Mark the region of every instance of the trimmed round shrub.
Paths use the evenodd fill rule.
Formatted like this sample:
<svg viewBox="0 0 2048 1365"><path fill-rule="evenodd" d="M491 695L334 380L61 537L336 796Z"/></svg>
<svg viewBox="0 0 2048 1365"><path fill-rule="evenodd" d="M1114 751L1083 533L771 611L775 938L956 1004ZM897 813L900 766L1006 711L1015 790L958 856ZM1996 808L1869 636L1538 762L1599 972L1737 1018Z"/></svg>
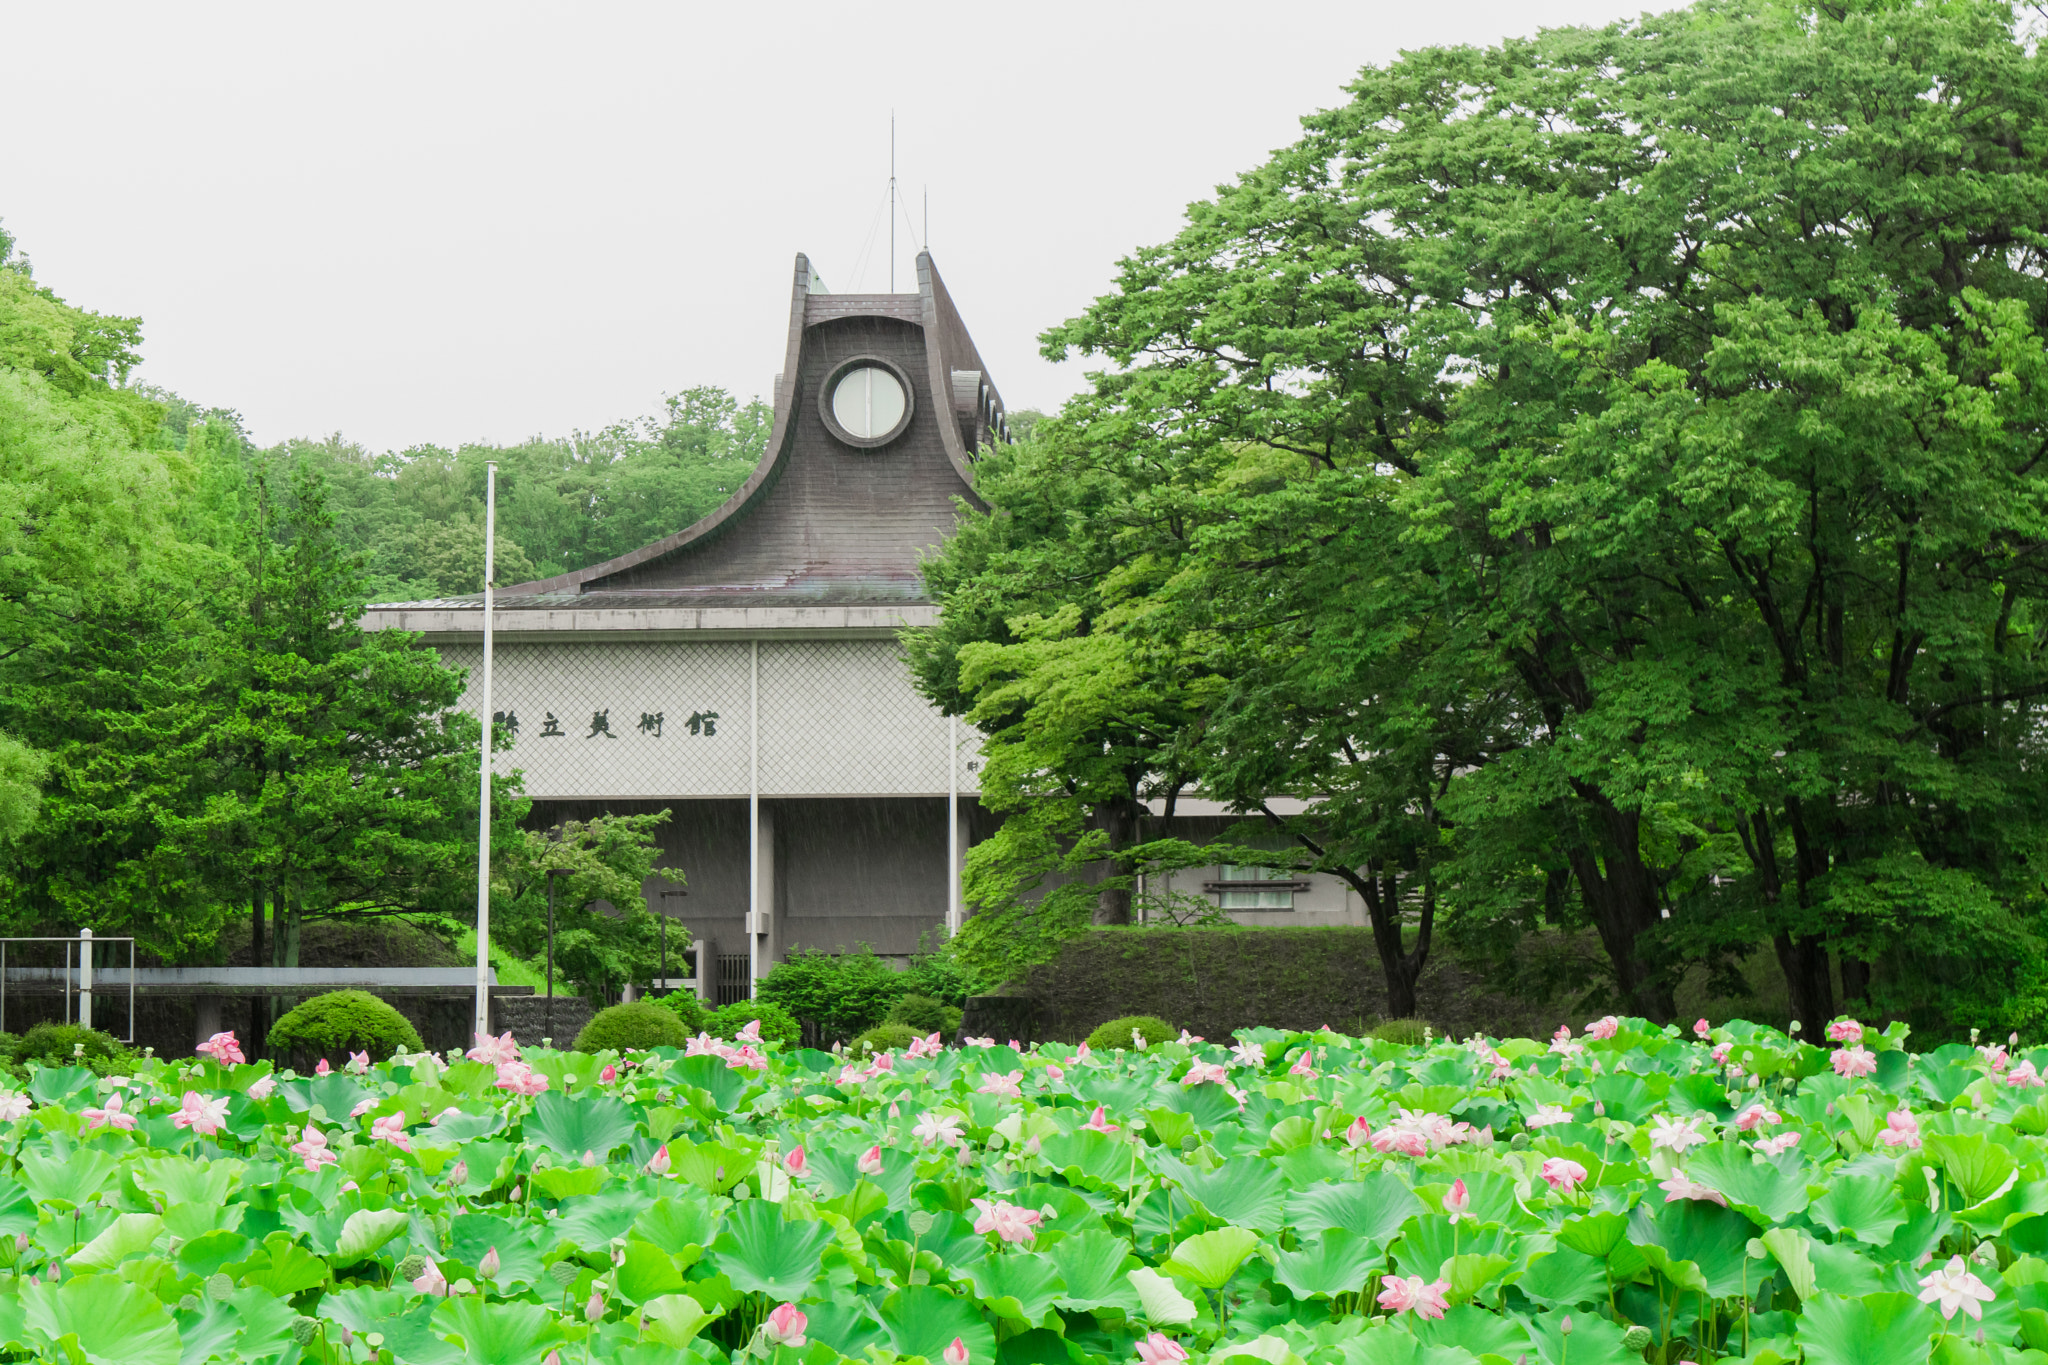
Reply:
<svg viewBox="0 0 2048 1365"><path fill-rule="evenodd" d="M675 991L663 996L652 998L650 1003L673 1014L680 1022L686 1034L693 1035L706 1031L711 1012L705 1009L697 995L688 991Z"/></svg>
<svg viewBox="0 0 2048 1365"><path fill-rule="evenodd" d="M753 1000L738 1002L722 1007L711 1014L706 1025L707 1031L717 1036L730 1039L750 1022L760 1021L759 1035L763 1040L776 1042L787 1048L797 1047L801 1039L801 1029L796 1019L773 1001Z"/></svg>
<svg viewBox="0 0 2048 1365"><path fill-rule="evenodd" d="M848 1051L855 1056L864 1056L894 1049L905 1049L920 1036L911 1026L900 1023L883 1023L868 1029L852 1040Z"/></svg>
<svg viewBox="0 0 2048 1365"><path fill-rule="evenodd" d="M1148 1046L1173 1041L1178 1037L1178 1030L1164 1021L1152 1016L1128 1016L1109 1021L1097 1027L1086 1040L1091 1050L1130 1049L1134 1046L1133 1032L1140 1034Z"/></svg>
<svg viewBox="0 0 2048 1365"><path fill-rule="evenodd" d="M1413 1018L1386 1020L1374 1027L1367 1036L1380 1041L1411 1046L1424 1045L1426 1032L1430 1027L1426 1021Z"/></svg>
<svg viewBox="0 0 2048 1365"><path fill-rule="evenodd" d="M345 990L314 996L283 1015L271 1029L267 1041L272 1052L287 1055L295 1067L305 1058L345 1058L349 1053L366 1052L375 1062L387 1059L402 1047L408 1051L424 1051L422 1040L412 1024L392 1006L365 991Z"/></svg>
<svg viewBox="0 0 2048 1365"><path fill-rule="evenodd" d="M33 1026L23 1035L12 1041L10 1060L20 1066L32 1061L43 1066L56 1067L83 1065L101 1075L123 1074L132 1069L135 1054L110 1034L71 1023L43 1022ZM76 1050L82 1045L84 1049L82 1056Z"/></svg>
<svg viewBox="0 0 2048 1365"><path fill-rule="evenodd" d="M884 1024L904 1025L920 1034L947 1030L947 1014L952 1013L956 1028L959 1012L931 997L919 994L911 994L899 998L888 1012Z"/></svg>
<svg viewBox="0 0 2048 1365"><path fill-rule="evenodd" d="M651 1002L637 1001L610 1006L598 1012L577 1036L574 1045L576 1051L590 1053L608 1050L623 1052L663 1046L681 1048L687 1044L689 1035L675 1013Z"/></svg>

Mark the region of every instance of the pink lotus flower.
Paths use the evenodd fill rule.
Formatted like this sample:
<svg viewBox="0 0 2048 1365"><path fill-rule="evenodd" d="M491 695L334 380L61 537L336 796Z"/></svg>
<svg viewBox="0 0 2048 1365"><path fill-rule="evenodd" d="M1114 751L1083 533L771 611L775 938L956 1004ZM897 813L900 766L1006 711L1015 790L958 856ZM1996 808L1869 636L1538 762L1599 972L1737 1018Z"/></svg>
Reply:
<svg viewBox="0 0 2048 1365"><path fill-rule="evenodd" d="M1443 1318L1448 1305L1445 1295L1450 1286L1447 1280L1441 1279L1426 1283L1419 1275L1405 1277L1391 1276L1384 1280L1377 1302L1392 1315L1412 1311L1420 1318Z"/></svg>
<svg viewBox="0 0 2048 1365"><path fill-rule="evenodd" d="M32 1109L30 1097L24 1093L0 1089L0 1121L10 1122L26 1117Z"/></svg>
<svg viewBox="0 0 2048 1365"><path fill-rule="evenodd" d="M1722 1193L1704 1184L1692 1180L1681 1173L1675 1173L1672 1177L1660 1183L1658 1187L1666 1192L1666 1203L1673 1202L1683 1199L1710 1202L1726 1207L1727 1199Z"/></svg>
<svg viewBox="0 0 2048 1365"><path fill-rule="evenodd" d="M1198 1061L1191 1063L1188 1070L1181 1079L1180 1083L1187 1087L1210 1083L1222 1085L1228 1085L1228 1068L1221 1064L1203 1063Z"/></svg>
<svg viewBox="0 0 2048 1365"><path fill-rule="evenodd" d="M118 1130L133 1130L137 1121L136 1116L123 1112L123 1097L118 1091L109 1095L104 1108L85 1108L81 1114L87 1121L87 1132L103 1126L111 1126Z"/></svg>
<svg viewBox="0 0 2048 1365"><path fill-rule="evenodd" d="M879 1175L884 1167L880 1146L875 1144L857 1159L856 1166L859 1173L866 1176Z"/></svg>
<svg viewBox="0 0 2048 1365"><path fill-rule="evenodd" d="M1995 1296L1995 1291L1969 1271L1962 1256L1956 1254L1942 1267L1917 1281L1923 1288L1918 1297L1920 1301L1936 1305L1945 1321L1952 1319L1959 1308L1973 1319L1982 1319L1981 1304L1991 1302Z"/></svg>
<svg viewBox="0 0 2048 1365"><path fill-rule="evenodd" d="M808 1161L803 1146L799 1144L783 1157L783 1164L788 1174L795 1179L804 1179L809 1173Z"/></svg>
<svg viewBox="0 0 2048 1365"><path fill-rule="evenodd" d="M942 1355L943 1365L969 1365L970 1352L961 1337L956 1336L952 1343L943 1350Z"/></svg>
<svg viewBox="0 0 2048 1365"><path fill-rule="evenodd" d="M1745 1132L1752 1131L1760 1125L1778 1125L1783 1122L1782 1117L1774 1111L1769 1110L1762 1102L1753 1102L1734 1117L1734 1126L1739 1130Z"/></svg>
<svg viewBox="0 0 2048 1365"><path fill-rule="evenodd" d="M1075 1055L1075 1060L1079 1062L1086 1062L1090 1060L1091 1054L1091 1047L1085 1041L1078 1045Z"/></svg>
<svg viewBox="0 0 2048 1365"><path fill-rule="evenodd" d="M1707 1019L1703 1017L1696 1020L1694 1027L1695 1036L1703 1040L1710 1035L1710 1027Z"/></svg>
<svg viewBox="0 0 2048 1365"><path fill-rule="evenodd" d="M729 1044L705 1032L701 1032L686 1043L685 1056L713 1055L722 1058L729 1057L733 1051Z"/></svg>
<svg viewBox="0 0 2048 1365"><path fill-rule="evenodd" d="M1443 1210L1449 1217L1449 1221L1454 1225L1469 1213L1470 1203L1470 1194L1463 1180L1460 1176L1443 1198Z"/></svg>
<svg viewBox="0 0 2048 1365"><path fill-rule="evenodd" d="M1266 1064L1266 1055L1263 1045L1247 1040L1241 1040L1232 1046L1233 1065L1243 1065L1262 1070Z"/></svg>
<svg viewBox="0 0 2048 1365"><path fill-rule="evenodd" d="M319 1059L316 1065L314 1074L317 1076L325 1076L331 1074L331 1068L327 1060L324 1058Z"/></svg>
<svg viewBox="0 0 2048 1365"><path fill-rule="evenodd" d="M266 1073L251 1084L246 1092L249 1098L259 1102L267 1099L274 1091L278 1080L274 1073Z"/></svg>
<svg viewBox="0 0 2048 1365"><path fill-rule="evenodd" d="M2003 1071L2010 1061L2009 1055L2004 1047L1994 1044L1979 1046L1977 1049L1991 1071L1995 1073Z"/></svg>
<svg viewBox="0 0 2048 1365"><path fill-rule="evenodd" d="M664 1142L657 1150L646 1164L645 1168L651 1175L662 1176L668 1173L672 1164L667 1146Z"/></svg>
<svg viewBox="0 0 2048 1365"><path fill-rule="evenodd" d="M1046 1078L1055 1084L1063 1083L1065 1079L1064 1069L1055 1064L1048 1064L1045 1069Z"/></svg>
<svg viewBox="0 0 2048 1365"><path fill-rule="evenodd" d="M995 1232L1004 1243L1028 1242L1035 1240L1035 1226L1043 1221L1043 1214L1007 1202L976 1198L970 1203L981 1212L973 1228L978 1233Z"/></svg>
<svg viewBox="0 0 2048 1365"><path fill-rule="evenodd" d="M935 1032L921 1038L914 1038L905 1051L906 1058L914 1060L923 1057L939 1055L944 1050L939 1033Z"/></svg>
<svg viewBox="0 0 2048 1365"><path fill-rule="evenodd" d="M367 1073L370 1065L370 1060L366 1051L352 1053L345 1069L359 1076Z"/></svg>
<svg viewBox="0 0 2048 1365"><path fill-rule="evenodd" d="M874 1058L867 1071L870 1077L893 1073L895 1062L894 1052L885 1051Z"/></svg>
<svg viewBox="0 0 2048 1365"><path fill-rule="evenodd" d="M729 1069L744 1069L765 1070L769 1060L749 1043L741 1046L726 1058Z"/></svg>
<svg viewBox="0 0 2048 1365"><path fill-rule="evenodd" d="M448 1106L438 1113L434 1115L430 1122L431 1126L438 1126L446 1119L453 1116L460 1116L462 1112L457 1106Z"/></svg>
<svg viewBox="0 0 2048 1365"><path fill-rule="evenodd" d="M1859 1046L1852 1046L1832 1054L1831 1063L1836 1074L1844 1078L1860 1077L1870 1075L1877 1069L1877 1058L1875 1054Z"/></svg>
<svg viewBox="0 0 2048 1365"><path fill-rule="evenodd" d="M1005 1074L997 1074L987 1077L977 1089L976 1093L1006 1098L1021 1098L1021 1085L1022 1073L1021 1069Z"/></svg>
<svg viewBox="0 0 2048 1365"><path fill-rule="evenodd" d="M1864 1027L1857 1021L1851 1018L1843 1018L1830 1023L1826 1029L1826 1036L1831 1041L1854 1044L1860 1042L1864 1035Z"/></svg>
<svg viewBox="0 0 2048 1365"><path fill-rule="evenodd" d="M1567 1158L1549 1158L1544 1161L1540 1169L1540 1177L1554 1189L1567 1193L1573 1192L1587 1177L1587 1172L1583 1165Z"/></svg>
<svg viewBox="0 0 2048 1365"><path fill-rule="evenodd" d="M617 1080L619 1073L616 1066L608 1064L601 1070L599 1078L601 1083L611 1083Z"/></svg>
<svg viewBox="0 0 2048 1365"><path fill-rule="evenodd" d="M2033 1061L2026 1060L2004 1077L2004 1082L2008 1087L2023 1088L2038 1088L2044 1086L2044 1079L2038 1072Z"/></svg>
<svg viewBox="0 0 2048 1365"><path fill-rule="evenodd" d="M756 1019L750 1021L743 1026L735 1036L734 1041L743 1045L753 1044L760 1042L760 1021Z"/></svg>
<svg viewBox="0 0 2048 1365"><path fill-rule="evenodd" d="M1725 1066L1732 1051L1732 1043L1724 1042L1713 1047L1710 1051L1710 1057L1717 1066Z"/></svg>
<svg viewBox="0 0 2048 1365"><path fill-rule="evenodd" d="M535 1096L550 1089L548 1079L522 1060L497 1063L495 1088L505 1089L522 1096Z"/></svg>
<svg viewBox="0 0 2048 1365"><path fill-rule="evenodd" d="M1189 1352L1172 1339L1157 1330L1136 1342L1136 1351L1141 1365L1179 1365L1189 1359Z"/></svg>
<svg viewBox="0 0 2048 1365"><path fill-rule="evenodd" d="M807 1345L806 1333L808 1317L792 1303L783 1303L770 1312L761 1329L764 1338L770 1343L800 1349Z"/></svg>
<svg viewBox="0 0 2048 1365"><path fill-rule="evenodd" d="M1183 1026L1177 1041L1183 1045L1189 1045L1198 1044L1204 1041L1203 1036L1193 1035Z"/></svg>
<svg viewBox="0 0 2048 1365"><path fill-rule="evenodd" d="M199 1044L196 1050L197 1054L211 1057L223 1064L241 1064L246 1061L233 1031L215 1033L206 1042Z"/></svg>
<svg viewBox="0 0 2048 1365"><path fill-rule="evenodd" d="M1598 1040L1611 1039L1619 1033L1620 1023L1616 1016L1609 1015L1586 1025L1586 1033L1588 1037Z"/></svg>
<svg viewBox="0 0 2048 1365"><path fill-rule="evenodd" d="M387 1141L409 1153L414 1151L407 1133L403 1111L374 1119L371 1128L372 1141Z"/></svg>
<svg viewBox="0 0 2048 1365"><path fill-rule="evenodd" d="M1347 1145L1355 1150L1365 1145L1373 1135L1373 1127L1364 1117L1358 1117L1344 1131L1344 1139Z"/></svg>
<svg viewBox="0 0 2048 1365"><path fill-rule="evenodd" d="M425 1271L411 1283L417 1293L447 1297L451 1289L449 1283L431 1257L425 1257Z"/></svg>
<svg viewBox="0 0 2048 1365"><path fill-rule="evenodd" d="M1694 1119L1677 1120L1669 1116L1660 1115L1656 1118L1651 1135L1651 1149L1666 1148L1676 1153L1683 1153L1688 1147L1704 1143L1709 1139L1694 1126Z"/></svg>
<svg viewBox="0 0 2048 1365"><path fill-rule="evenodd" d="M289 1151L303 1160L305 1172L317 1173L323 1165L338 1162L338 1156L329 1149L327 1136L316 1126L309 1121L305 1126L302 1140L290 1146Z"/></svg>
<svg viewBox="0 0 2048 1365"><path fill-rule="evenodd" d="M1572 1121L1571 1114L1556 1104L1544 1104L1525 1119L1525 1127L1533 1130L1556 1124L1568 1123Z"/></svg>
<svg viewBox="0 0 2048 1365"><path fill-rule="evenodd" d="M215 1135L225 1124L228 1099L224 1096L211 1099L205 1098L193 1091L185 1091L181 1108L172 1118L174 1127L187 1128L202 1136Z"/></svg>
<svg viewBox="0 0 2048 1365"><path fill-rule="evenodd" d="M521 1061L521 1052L511 1033L508 1029L501 1037L494 1038L484 1033L476 1033L475 1038L476 1045L466 1053L468 1060L486 1063L494 1066Z"/></svg>
<svg viewBox="0 0 2048 1365"><path fill-rule="evenodd" d="M1752 1144L1753 1149L1766 1156L1774 1157L1798 1145L1801 1139L1797 1132L1788 1132L1771 1137L1763 1138Z"/></svg>
<svg viewBox="0 0 2048 1365"><path fill-rule="evenodd" d="M951 1147L960 1146L962 1120L956 1116L928 1111L913 1128L913 1135L927 1147L939 1143Z"/></svg>
<svg viewBox="0 0 2048 1365"><path fill-rule="evenodd" d="M1097 1104L1090 1118L1082 1127L1087 1129L1106 1134L1120 1130L1118 1125L1107 1122L1105 1106Z"/></svg>
<svg viewBox="0 0 2048 1365"><path fill-rule="evenodd" d="M1905 1108L1888 1113L1886 1130L1877 1135L1877 1140L1889 1147L1905 1147L1918 1150L1923 1144L1917 1117Z"/></svg>
<svg viewBox="0 0 2048 1365"><path fill-rule="evenodd" d="M349 1116L352 1120L360 1117L367 1113L379 1103L378 1097L366 1096L351 1109Z"/></svg>
<svg viewBox="0 0 2048 1365"><path fill-rule="evenodd" d="M979 1049L988 1049L995 1047L995 1040L991 1037L978 1037L970 1036L963 1039L964 1047Z"/></svg>

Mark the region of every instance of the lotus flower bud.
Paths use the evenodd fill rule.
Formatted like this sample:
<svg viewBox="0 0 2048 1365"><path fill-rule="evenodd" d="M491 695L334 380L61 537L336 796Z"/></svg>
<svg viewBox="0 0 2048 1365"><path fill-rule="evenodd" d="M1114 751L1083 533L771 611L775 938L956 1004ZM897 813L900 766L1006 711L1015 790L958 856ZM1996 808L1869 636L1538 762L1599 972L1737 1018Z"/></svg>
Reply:
<svg viewBox="0 0 2048 1365"><path fill-rule="evenodd" d="M479 1273L486 1279L495 1279L499 1272L501 1264L500 1258L495 1246L491 1246L487 1251L478 1266Z"/></svg>
<svg viewBox="0 0 2048 1365"><path fill-rule="evenodd" d="M952 1343L943 1350L942 1357L945 1365L969 1365L970 1353L962 1338L956 1336Z"/></svg>
<svg viewBox="0 0 2048 1365"><path fill-rule="evenodd" d="M459 1160L451 1169L449 1173L449 1184L459 1186L467 1183L469 1171L466 1161Z"/></svg>
<svg viewBox="0 0 2048 1365"><path fill-rule="evenodd" d="M602 1320L605 1312L604 1304L600 1291L593 1287L591 1295L584 1308L584 1315L587 1322L594 1324Z"/></svg>

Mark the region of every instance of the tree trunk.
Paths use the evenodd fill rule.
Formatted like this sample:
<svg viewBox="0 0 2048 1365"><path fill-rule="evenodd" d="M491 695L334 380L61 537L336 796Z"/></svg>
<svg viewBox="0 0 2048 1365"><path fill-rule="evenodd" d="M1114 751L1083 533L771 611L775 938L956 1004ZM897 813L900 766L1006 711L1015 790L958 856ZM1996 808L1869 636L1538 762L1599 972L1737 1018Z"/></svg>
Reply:
<svg viewBox="0 0 2048 1365"><path fill-rule="evenodd" d="M1871 965L1867 960L1846 956L1839 956L1838 961L1842 985L1842 1000L1845 1007L1849 1001L1868 1001Z"/></svg>
<svg viewBox="0 0 2048 1365"><path fill-rule="evenodd" d="M1132 892L1128 885L1118 885L1128 879L1129 869L1124 859L1114 856L1133 844L1140 809L1134 801L1121 800L1098 805L1095 809L1095 825L1108 835L1111 855L1097 863L1096 880L1101 883L1092 920L1096 925L1128 925L1132 920Z"/></svg>
<svg viewBox="0 0 2048 1365"><path fill-rule="evenodd" d="M1640 854L1638 815L1601 804L1594 813L1605 827L1600 850L1584 844L1567 851L1567 859L1579 884L1583 904L1602 941L1626 1006L1655 1023L1669 1023L1677 1011L1669 986L1659 980L1637 952L1638 938L1657 924L1660 918L1655 881Z"/></svg>
<svg viewBox="0 0 2048 1365"><path fill-rule="evenodd" d="M1416 986L1430 950L1433 927L1434 903L1433 877L1424 872L1423 905L1417 943L1413 952L1404 950L1397 870L1382 871L1380 864L1368 863L1363 869L1339 871L1364 900L1385 981L1388 1018L1413 1018L1417 1016Z"/></svg>
<svg viewBox="0 0 2048 1365"><path fill-rule="evenodd" d="M1774 936L1774 944L1779 962L1787 978L1793 1019L1810 1035L1817 1033L1835 1014L1826 939L1781 932Z"/></svg>
<svg viewBox="0 0 2048 1365"><path fill-rule="evenodd" d="M262 886L259 881L251 889L251 966L263 966L265 950L265 899ZM265 996L251 996L246 1055L253 1059L259 1059L268 1033L267 1004Z"/></svg>

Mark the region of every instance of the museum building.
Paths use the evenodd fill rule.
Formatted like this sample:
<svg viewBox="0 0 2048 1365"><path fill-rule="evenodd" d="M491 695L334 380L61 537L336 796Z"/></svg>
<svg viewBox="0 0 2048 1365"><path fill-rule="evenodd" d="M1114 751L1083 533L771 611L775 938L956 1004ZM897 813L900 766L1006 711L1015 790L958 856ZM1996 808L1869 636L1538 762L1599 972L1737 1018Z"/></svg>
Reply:
<svg viewBox="0 0 2048 1365"><path fill-rule="evenodd" d="M773 427L759 467L725 504L695 524L613 560L494 594L493 721L511 734L499 771L522 770L536 823L669 809L659 863L683 871L686 895L654 880L648 903L683 926L702 949L703 991L717 1001L742 997L779 956L797 947L836 950L864 942L884 956L908 955L959 916L959 871L969 846L996 826L976 800L979 751L973 730L942 715L915 690L897 641L901 629L934 623L918 562L953 529L962 504L979 507L969 473L977 450L1007 437L1002 400L930 258L918 254L916 294L826 293L803 254L795 261L784 362L775 384ZM1249 922L1364 922L1354 895L1336 878L1279 879L1254 869L1217 868L1199 881L1224 909ZM483 601L482 595L370 606L365 628L416 631L450 664L470 670L466 706L479 704ZM1183 799L1177 833L1193 838L1231 822Z"/></svg>

